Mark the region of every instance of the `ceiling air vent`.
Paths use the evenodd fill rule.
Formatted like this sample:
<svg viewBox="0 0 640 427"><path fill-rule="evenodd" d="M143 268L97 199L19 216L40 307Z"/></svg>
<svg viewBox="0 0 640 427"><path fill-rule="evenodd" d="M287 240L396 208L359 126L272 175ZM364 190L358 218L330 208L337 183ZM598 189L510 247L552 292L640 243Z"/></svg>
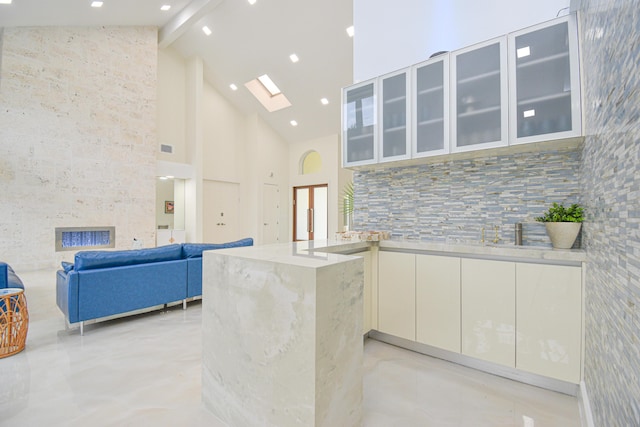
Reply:
<svg viewBox="0 0 640 427"><path fill-rule="evenodd" d="M164 153L167 153L172 154L173 152L173 146L171 145L165 144L161 144L160 147L160 151Z"/></svg>

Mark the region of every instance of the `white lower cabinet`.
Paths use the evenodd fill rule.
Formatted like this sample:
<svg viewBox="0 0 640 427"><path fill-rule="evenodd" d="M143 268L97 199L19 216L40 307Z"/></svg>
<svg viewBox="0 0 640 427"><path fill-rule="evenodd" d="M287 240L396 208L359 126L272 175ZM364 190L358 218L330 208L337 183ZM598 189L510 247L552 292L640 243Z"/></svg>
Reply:
<svg viewBox="0 0 640 427"><path fill-rule="evenodd" d="M422 343L454 352L461 353L461 339L460 298L461 294L460 269L461 260L457 257L452 257L428 255L416 255L416 340Z"/></svg>
<svg viewBox="0 0 640 427"><path fill-rule="evenodd" d="M415 266L416 254L380 251L378 259L378 331L414 341L416 337L415 328L416 323L415 304L416 291L415 284Z"/></svg>
<svg viewBox="0 0 640 427"><path fill-rule="evenodd" d="M517 315L517 339L516 368L526 371L574 383L579 383L581 374L582 300L581 290L582 286L581 267L518 263L516 267L517 293L516 311Z"/></svg>
<svg viewBox="0 0 640 427"><path fill-rule="evenodd" d="M462 309L462 354L510 367L515 367L515 327L516 323L515 302L516 279L514 262L471 259L462 259L461 269Z"/></svg>

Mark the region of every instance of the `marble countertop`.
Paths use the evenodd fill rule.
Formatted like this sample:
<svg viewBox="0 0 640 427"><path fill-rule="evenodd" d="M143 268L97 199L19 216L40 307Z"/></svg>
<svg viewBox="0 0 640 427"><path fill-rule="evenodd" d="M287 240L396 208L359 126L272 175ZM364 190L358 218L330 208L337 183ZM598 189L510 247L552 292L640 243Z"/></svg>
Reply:
<svg viewBox="0 0 640 427"><path fill-rule="evenodd" d="M322 240L284 243L218 250L212 252L231 255L241 258L274 262L309 267L320 267L342 262L348 259L349 255L344 254L368 249L372 246L377 246L384 249L423 252L436 254L443 253L451 255L477 257L493 259L508 259L566 263L578 263L586 261L586 254L584 250L578 250L554 249L545 247L483 244L472 244L395 240L385 240L378 242L361 241L356 242L328 239Z"/></svg>
<svg viewBox="0 0 640 427"><path fill-rule="evenodd" d="M479 256L483 256L495 258L511 258L547 261L572 262L582 262L586 261L586 251L579 249L557 249L534 246L523 246L492 244L469 244L453 243L431 242L421 242L388 240L380 242L380 247L385 248L403 250L412 250L430 252L441 252L464 255Z"/></svg>
<svg viewBox="0 0 640 427"><path fill-rule="evenodd" d="M317 268L340 263L354 258L343 253L361 249L365 250L370 246L370 242L340 242L333 240L322 240L320 241L308 241L281 243L205 251L205 253L228 255L243 259L261 261L305 267Z"/></svg>

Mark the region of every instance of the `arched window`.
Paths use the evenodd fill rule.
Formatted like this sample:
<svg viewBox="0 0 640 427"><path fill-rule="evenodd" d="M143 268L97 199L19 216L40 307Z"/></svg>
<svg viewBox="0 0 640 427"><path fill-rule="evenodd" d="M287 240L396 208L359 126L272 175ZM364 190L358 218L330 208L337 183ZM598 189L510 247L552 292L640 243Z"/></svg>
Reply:
<svg viewBox="0 0 640 427"><path fill-rule="evenodd" d="M300 163L300 174L304 175L314 173L320 172L322 168L322 161L321 157L319 153L313 150L312 150L305 153L302 157Z"/></svg>

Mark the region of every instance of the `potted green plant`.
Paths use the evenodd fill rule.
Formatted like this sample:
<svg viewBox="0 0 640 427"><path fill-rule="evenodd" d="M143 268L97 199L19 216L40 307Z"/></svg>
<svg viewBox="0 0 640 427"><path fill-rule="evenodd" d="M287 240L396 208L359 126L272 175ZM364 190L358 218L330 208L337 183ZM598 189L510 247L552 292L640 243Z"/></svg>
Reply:
<svg viewBox="0 0 640 427"><path fill-rule="evenodd" d="M342 192L341 207L341 213L343 214L345 226L345 231L350 228L353 220L352 216L354 211L354 186L353 182L348 182L344 187Z"/></svg>
<svg viewBox="0 0 640 427"><path fill-rule="evenodd" d="M554 248L564 249L568 249L572 247L580 231L583 220L584 209L578 204L573 204L566 208L562 205L554 202L547 212L543 216L534 218L537 221L545 223L546 230Z"/></svg>

